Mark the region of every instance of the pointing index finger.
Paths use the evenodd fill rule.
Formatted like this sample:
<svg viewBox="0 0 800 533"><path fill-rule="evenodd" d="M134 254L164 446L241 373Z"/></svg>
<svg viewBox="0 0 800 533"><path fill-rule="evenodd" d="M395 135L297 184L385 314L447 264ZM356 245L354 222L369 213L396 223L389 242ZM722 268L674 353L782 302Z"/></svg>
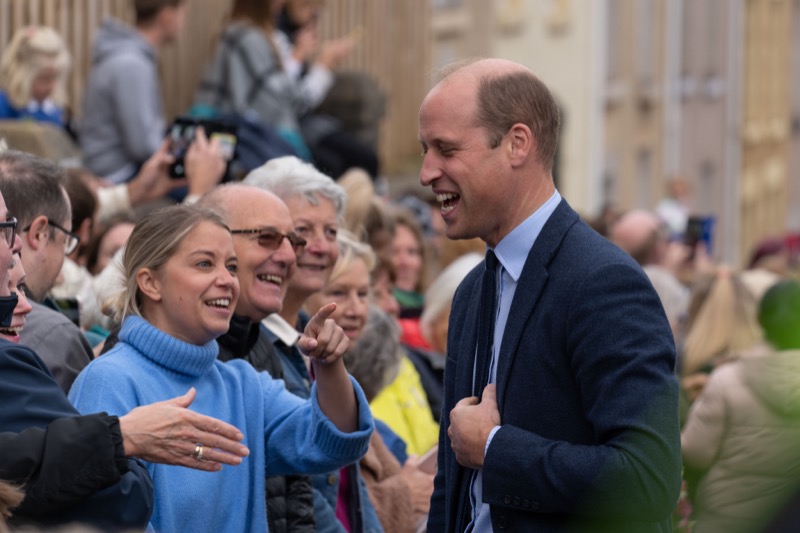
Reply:
<svg viewBox="0 0 800 533"><path fill-rule="evenodd" d="M336 304L332 302L321 307L308 323L305 330L306 334L312 337L316 337L316 335L322 328L326 320L336 310Z"/></svg>

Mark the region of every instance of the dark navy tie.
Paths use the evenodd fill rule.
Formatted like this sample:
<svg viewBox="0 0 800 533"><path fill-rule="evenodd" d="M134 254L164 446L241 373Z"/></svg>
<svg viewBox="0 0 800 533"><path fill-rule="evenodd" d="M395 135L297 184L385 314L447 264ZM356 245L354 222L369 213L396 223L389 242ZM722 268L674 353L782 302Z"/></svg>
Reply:
<svg viewBox="0 0 800 533"><path fill-rule="evenodd" d="M478 335L473 395L480 397L485 386L489 381L489 373L491 365L495 318L496 318L496 276L498 261L495 254L492 250L488 250L485 259L485 271L483 275L479 314Z"/></svg>

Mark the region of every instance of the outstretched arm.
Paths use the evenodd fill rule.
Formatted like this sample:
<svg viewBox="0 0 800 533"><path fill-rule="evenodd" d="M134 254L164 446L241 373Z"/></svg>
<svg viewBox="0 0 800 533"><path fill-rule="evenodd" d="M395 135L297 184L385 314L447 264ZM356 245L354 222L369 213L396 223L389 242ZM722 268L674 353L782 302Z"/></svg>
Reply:
<svg viewBox="0 0 800 533"><path fill-rule="evenodd" d="M249 454L248 448L239 442L245 437L237 428L220 420L196 413L187 409L197 395L193 387L185 395L169 400L135 408L126 415L120 417L120 424L126 456L135 456L150 462L178 465L208 471L220 471L223 464L239 465L244 457ZM197 443L203 443L203 461L198 461L193 455Z"/></svg>

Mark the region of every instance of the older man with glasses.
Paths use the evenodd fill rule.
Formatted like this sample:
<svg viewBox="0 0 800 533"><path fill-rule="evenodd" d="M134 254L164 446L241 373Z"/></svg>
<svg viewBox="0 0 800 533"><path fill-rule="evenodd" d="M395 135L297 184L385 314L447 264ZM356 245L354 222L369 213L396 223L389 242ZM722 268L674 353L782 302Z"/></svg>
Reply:
<svg viewBox="0 0 800 533"><path fill-rule="evenodd" d="M90 344L77 326L59 311L48 295L61 270L65 255L75 250L79 243L79 237L71 231L71 205L62 184L63 170L48 161L30 154L10 150L0 154L0 187L17 221L17 239L21 241L22 262L27 275L27 291L33 307L21 336L21 341L40 355L61 387L67 392L78 373L93 359L93 353Z"/></svg>

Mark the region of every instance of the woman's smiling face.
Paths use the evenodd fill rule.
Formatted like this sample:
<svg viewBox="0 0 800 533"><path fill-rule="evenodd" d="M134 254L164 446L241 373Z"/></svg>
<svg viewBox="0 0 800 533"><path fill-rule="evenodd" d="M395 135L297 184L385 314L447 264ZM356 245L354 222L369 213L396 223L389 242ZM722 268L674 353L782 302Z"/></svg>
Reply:
<svg viewBox="0 0 800 533"><path fill-rule="evenodd" d="M330 317L340 326L351 341L355 341L360 337L367 319L370 293L370 277L367 265L363 259L355 257L349 266L339 275L330 279L327 285L320 291L312 295L306 302L306 309L312 316L323 306L331 302L337 303L337 307Z"/></svg>
<svg viewBox="0 0 800 533"><path fill-rule="evenodd" d="M143 296L142 312L144 317L156 327L177 338L193 344L202 345L227 332L230 320L238 299L237 261L231 235L226 229L208 221L203 221L188 233L169 260L156 270L141 269L137 276Z"/></svg>

